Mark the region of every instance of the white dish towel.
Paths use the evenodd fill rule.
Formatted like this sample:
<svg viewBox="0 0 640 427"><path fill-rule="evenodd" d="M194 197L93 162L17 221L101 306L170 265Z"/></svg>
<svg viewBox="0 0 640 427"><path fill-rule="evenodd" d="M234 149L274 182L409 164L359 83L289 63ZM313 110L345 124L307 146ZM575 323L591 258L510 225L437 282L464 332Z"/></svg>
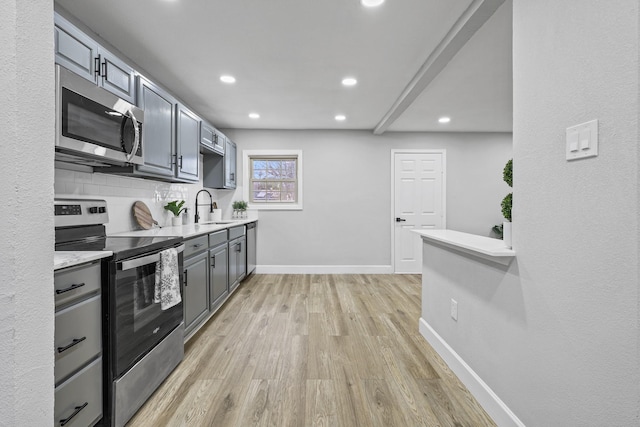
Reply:
<svg viewBox="0 0 640 427"><path fill-rule="evenodd" d="M178 267L178 252L174 247L160 252L160 260L156 263L155 282L154 303L161 303L161 310L166 310L180 303L181 302L180 285Z"/></svg>

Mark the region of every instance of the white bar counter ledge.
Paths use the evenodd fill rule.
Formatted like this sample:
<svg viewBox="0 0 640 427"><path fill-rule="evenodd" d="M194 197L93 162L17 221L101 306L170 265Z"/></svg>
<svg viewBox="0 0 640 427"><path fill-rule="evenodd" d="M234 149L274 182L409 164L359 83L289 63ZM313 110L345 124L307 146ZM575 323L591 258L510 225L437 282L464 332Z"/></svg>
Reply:
<svg viewBox="0 0 640 427"><path fill-rule="evenodd" d="M509 264L516 253L513 249L507 248L502 240L448 229L446 230L414 230L415 233L421 236L425 244L431 244L437 246L444 246L451 249L505 265Z"/></svg>

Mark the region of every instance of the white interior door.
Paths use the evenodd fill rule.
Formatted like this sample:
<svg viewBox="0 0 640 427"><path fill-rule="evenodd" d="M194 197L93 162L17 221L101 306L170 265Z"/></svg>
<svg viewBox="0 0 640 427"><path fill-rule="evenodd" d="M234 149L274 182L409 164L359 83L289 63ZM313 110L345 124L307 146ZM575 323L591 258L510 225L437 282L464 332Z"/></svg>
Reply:
<svg viewBox="0 0 640 427"><path fill-rule="evenodd" d="M445 182L444 151L440 152L393 152L394 188L394 213L393 217L394 241L394 264L396 273L420 273L422 268L422 239L410 230L429 229L440 229L445 227Z"/></svg>

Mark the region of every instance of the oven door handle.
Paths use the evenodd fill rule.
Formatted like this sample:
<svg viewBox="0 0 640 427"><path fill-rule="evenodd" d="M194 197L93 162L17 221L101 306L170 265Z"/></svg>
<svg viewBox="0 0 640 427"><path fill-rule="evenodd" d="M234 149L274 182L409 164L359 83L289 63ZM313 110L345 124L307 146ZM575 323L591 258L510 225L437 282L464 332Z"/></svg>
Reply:
<svg viewBox="0 0 640 427"><path fill-rule="evenodd" d="M158 262L160 260L160 256L159 252L154 254L122 262L117 264L117 270L124 271ZM178 253L184 252L185 247L184 243L176 248Z"/></svg>

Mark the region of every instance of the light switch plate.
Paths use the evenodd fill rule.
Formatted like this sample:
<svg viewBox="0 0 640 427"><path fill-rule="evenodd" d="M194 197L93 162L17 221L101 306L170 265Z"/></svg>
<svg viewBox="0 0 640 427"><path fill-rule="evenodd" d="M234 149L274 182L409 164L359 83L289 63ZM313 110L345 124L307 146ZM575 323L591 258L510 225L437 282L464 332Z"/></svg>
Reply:
<svg viewBox="0 0 640 427"><path fill-rule="evenodd" d="M567 128L566 131L566 160L575 160L590 157L594 157L598 155L598 120L593 120L588 122Z"/></svg>

